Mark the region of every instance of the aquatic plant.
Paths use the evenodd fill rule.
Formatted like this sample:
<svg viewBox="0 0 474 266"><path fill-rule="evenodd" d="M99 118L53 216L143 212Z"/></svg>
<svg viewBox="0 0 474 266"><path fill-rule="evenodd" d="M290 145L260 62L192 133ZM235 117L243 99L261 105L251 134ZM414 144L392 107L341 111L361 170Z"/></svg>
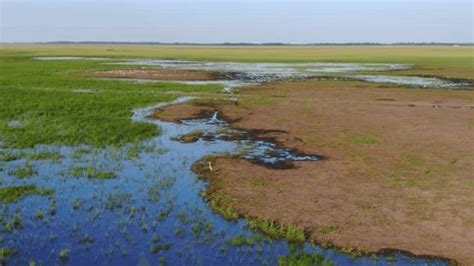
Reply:
<svg viewBox="0 0 474 266"><path fill-rule="evenodd" d="M38 188L34 185L27 185L23 186L14 186L4 187L0 188L0 202L9 203L17 202L20 199L28 195L32 195L51 196L54 192L54 191L50 189Z"/></svg>
<svg viewBox="0 0 474 266"><path fill-rule="evenodd" d="M88 178L106 179L110 179L115 177L115 173L106 171L99 171L95 169L93 165L88 165L86 169L86 174Z"/></svg>
<svg viewBox="0 0 474 266"><path fill-rule="evenodd" d="M26 157L31 160L46 160L59 161L62 157L60 153L58 152L42 152L38 153L35 153L27 154Z"/></svg>
<svg viewBox="0 0 474 266"><path fill-rule="evenodd" d="M161 266L165 266L166 264L166 258L164 256L160 256L159 261L159 265Z"/></svg>
<svg viewBox="0 0 474 266"><path fill-rule="evenodd" d="M119 193L117 194L109 194L106 199L104 203L106 209L109 210L113 211L114 210L123 208L125 203L129 204L130 203L132 199L132 195L128 193Z"/></svg>
<svg viewBox="0 0 474 266"><path fill-rule="evenodd" d="M89 178L94 179L110 179L115 178L116 174L113 172L107 171L103 171L95 169L94 165L90 164L85 168L83 167L73 167L71 170L72 175L76 177L79 177L84 175Z"/></svg>
<svg viewBox="0 0 474 266"><path fill-rule="evenodd" d="M291 254L287 256L283 256L278 258L278 264L281 266L331 266L334 264L333 263L320 254L308 253L299 252L297 253Z"/></svg>
<svg viewBox="0 0 474 266"><path fill-rule="evenodd" d="M76 198L72 200L72 207L74 210L78 210L79 209L81 205L81 201L78 199Z"/></svg>
<svg viewBox="0 0 474 266"><path fill-rule="evenodd" d="M285 226L279 225L273 221L264 220L260 219L251 219L247 221L247 224L251 229L261 231L268 235L272 237L276 237L285 238L290 241L297 242L304 242L306 238L304 230L291 225Z"/></svg>
<svg viewBox="0 0 474 266"><path fill-rule="evenodd" d="M157 243L161 241L161 239L159 235L154 234L152 238L152 242L155 243Z"/></svg>
<svg viewBox="0 0 474 266"><path fill-rule="evenodd" d="M96 240L93 237L87 234L86 234L82 237L81 242L82 243L87 244L91 244Z"/></svg>
<svg viewBox="0 0 474 266"><path fill-rule="evenodd" d="M14 153L6 152L7 153L2 153L0 156L0 161L9 162L9 161L13 161L17 160L21 158L20 155Z"/></svg>
<svg viewBox="0 0 474 266"><path fill-rule="evenodd" d="M15 176L19 178L25 178L30 177L36 174L36 172L33 168L30 161L28 159L23 166L18 166L15 171L10 172L10 174Z"/></svg>
<svg viewBox="0 0 474 266"><path fill-rule="evenodd" d="M254 245L255 241L255 239L253 238L240 235L238 236L236 236L229 239L228 240L227 242L232 245L237 246L241 246L245 245L250 246Z"/></svg>
<svg viewBox="0 0 474 266"><path fill-rule="evenodd" d="M53 215L53 217L56 213L56 200L54 199L52 199L49 206L49 211L50 215Z"/></svg>
<svg viewBox="0 0 474 266"><path fill-rule="evenodd" d="M35 217L39 220L43 220L45 216L43 211L40 209L41 210L37 210L35 214Z"/></svg>
<svg viewBox="0 0 474 266"><path fill-rule="evenodd" d="M341 250L343 252L349 254L351 258L355 258L359 257L363 255L362 251L357 249L350 246L345 246L347 247L342 247Z"/></svg>
<svg viewBox="0 0 474 266"><path fill-rule="evenodd" d="M68 249L61 249L59 253L59 256L60 260L65 262L65 261L69 260L69 258L70 250Z"/></svg>
<svg viewBox="0 0 474 266"><path fill-rule="evenodd" d="M1 248L0 249L0 259L4 260L5 259L11 255L13 253L11 249L9 248L3 247Z"/></svg>
<svg viewBox="0 0 474 266"><path fill-rule="evenodd" d="M159 185L162 189L166 190L171 189L174 184L176 180L176 177L171 176L163 178L159 181Z"/></svg>
<svg viewBox="0 0 474 266"><path fill-rule="evenodd" d="M127 151L127 156L129 160L135 160L139 158L140 150L140 148L138 144L134 144L129 147Z"/></svg>
<svg viewBox="0 0 474 266"><path fill-rule="evenodd" d="M387 262L392 263L396 262L396 260L394 256L387 256L386 259Z"/></svg>
<svg viewBox="0 0 474 266"><path fill-rule="evenodd" d="M157 185L153 185L149 187L147 193L148 191L148 195L147 199L151 202L158 202L160 200L161 194L161 188Z"/></svg>
<svg viewBox="0 0 474 266"><path fill-rule="evenodd" d="M170 249L172 245L170 244L163 244L161 245L152 245L150 248L150 252L153 254L155 254L165 250L169 250Z"/></svg>
<svg viewBox="0 0 474 266"><path fill-rule="evenodd" d="M181 210L178 213L178 217L179 219L183 224L187 224L189 221L189 219L186 214L183 210Z"/></svg>

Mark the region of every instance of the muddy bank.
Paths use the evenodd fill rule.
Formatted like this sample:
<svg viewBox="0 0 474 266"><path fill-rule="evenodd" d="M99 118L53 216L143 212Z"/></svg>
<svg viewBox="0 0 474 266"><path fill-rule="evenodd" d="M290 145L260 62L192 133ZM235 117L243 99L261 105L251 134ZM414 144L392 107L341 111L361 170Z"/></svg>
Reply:
<svg viewBox="0 0 474 266"><path fill-rule="evenodd" d="M207 81L218 80L222 78L223 74L216 72L205 71L191 70L181 70L162 68L154 68L150 69L127 69L115 70L101 71L90 73L89 76L96 78L111 78L134 79L159 80L182 81L193 81L198 80Z"/></svg>
<svg viewBox="0 0 474 266"><path fill-rule="evenodd" d="M209 181L215 192L224 193L230 198L231 207L243 215L276 221L283 224L293 224L308 230L310 238L320 243L330 243L340 247L374 252L385 249L405 250L415 254L448 257L468 266L474 262L470 247L474 246L472 175L474 152L473 110L469 107L474 105L474 95L471 91L402 89L359 82L314 81L297 83L269 84L240 91L238 104L225 104L216 106L232 127L257 132L272 132L270 137L286 146L310 154L323 154L326 159L318 162L295 162L296 167L286 170L273 170L238 158L217 158L213 165L213 177ZM200 105L185 104L168 108L168 119L180 120L200 113ZM449 106L455 108L434 108L437 106ZM194 112L178 112L182 108Z"/></svg>

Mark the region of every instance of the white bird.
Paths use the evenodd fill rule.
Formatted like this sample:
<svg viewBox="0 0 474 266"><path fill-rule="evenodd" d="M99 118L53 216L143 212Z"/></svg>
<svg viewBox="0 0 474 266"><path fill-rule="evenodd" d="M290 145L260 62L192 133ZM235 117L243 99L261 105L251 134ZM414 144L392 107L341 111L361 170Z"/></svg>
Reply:
<svg viewBox="0 0 474 266"><path fill-rule="evenodd" d="M208 167L211 172L213 171L212 165L210 161L208 163Z"/></svg>

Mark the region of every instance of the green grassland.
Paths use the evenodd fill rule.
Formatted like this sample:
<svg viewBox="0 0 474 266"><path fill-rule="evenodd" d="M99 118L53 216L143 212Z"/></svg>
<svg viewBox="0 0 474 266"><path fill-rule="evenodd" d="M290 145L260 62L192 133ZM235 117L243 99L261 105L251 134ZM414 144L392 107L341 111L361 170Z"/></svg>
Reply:
<svg viewBox="0 0 474 266"><path fill-rule="evenodd" d="M134 108L143 107L174 99L178 96L169 92L190 93L195 93L214 91L219 90L220 86L189 86L180 84L164 83L147 83L143 84L119 81L91 79L77 73L118 68L114 66L90 61L41 61L33 60L29 57L19 56L8 50L1 50L0 58L0 138L7 146L20 148L31 147L37 144L78 144L82 143L96 146L119 145L129 142L142 140L159 134L159 130L153 124L132 122L130 118Z"/></svg>
<svg viewBox="0 0 474 266"><path fill-rule="evenodd" d="M97 146L120 145L128 142L146 139L159 134L159 129L150 124L132 122L130 118L133 109L171 100L178 96L168 92L193 93L202 93L216 91L219 86L190 86L167 83L150 83L142 84L110 80L92 79L83 74L92 71L113 69L121 67L94 61L39 61L31 59L36 56L84 56L120 58L151 58L264 62L305 62L309 61L406 63L415 64L415 69L406 71L405 74L426 74L450 77L473 79L474 67L474 47L426 46L422 47L394 46L277 46L273 47L223 46L173 46L151 45L2 45L0 51L0 141L10 147L31 147L37 144L89 144Z"/></svg>

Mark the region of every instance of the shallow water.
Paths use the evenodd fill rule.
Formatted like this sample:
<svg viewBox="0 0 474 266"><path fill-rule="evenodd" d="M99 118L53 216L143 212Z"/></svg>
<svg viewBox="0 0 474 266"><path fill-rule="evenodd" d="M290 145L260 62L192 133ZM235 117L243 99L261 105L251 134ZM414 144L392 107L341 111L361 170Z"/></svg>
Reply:
<svg viewBox="0 0 474 266"><path fill-rule="evenodd" d="M429 88L456 88L464 86L468 86L470 84L456 82L456 83L448 80L444 80L436 78L432 78L411 76L399 76L377 75L355 75L354 78L359 80L377 83L387 83L391 84L411 86Z"/></svg>
<svg viewBox="0 0 474 266"><path fill-rule="evenodd" d="M1 213L4 220L1 233L1 247L11 247L17 254L10 259L11 264L25 265L32 259L38 264L51 265L66 263L72 265L155 265L164 261L170 265L276 265L279 257L293 252L302 251L322 254L338 265L363 265L372 264L383 265L392 263L392 256L379 256L377 260L367 257L352 259L348 255L307 243L303 245L290 245L285 240L269 238L248 228L244 220L230 222L213 212L200 194L206 186L190 169L194 162L207 155L228 153L235 154L269 165L288 160L313 160L316 164L320 157L295 154L292 150L283 148L271 143L244 138L240 141L227 140L226 136L246 133L228 129L228 125L218 118L218 114L206 119L184 121L179 124L146 119L150 111L164 104L134 111L132 119L136 121L145 120L162 128L162 135L140 144L138 148L132 144L125 148L94 149L89 147L41 146L21 152L31 153L48 151L61 153L62 158L56 161L48 160L32 161L32 167L36 172L33 176L22 179L12 176L16 168L25 164L25 159L0 163L1 186L31 184L55 190L54 197L28 196L17 203L1 204ZM409 257L400 253L393 253L394 262L401 265L416 264L446 265L448 261ZM75 177L73 168L82 167L87 168L90 164L96 170L111 171L116 178L105 180L89 178L83 173ZM186 144L175 141L178 136L198 131L215 137ZM14 215L21 217L23 227L5 233L5 223L11 220ZM229 244L229 238L244 236L254 238L254 244L240 246ZM61 261L59 255L61 250L68 250L68 260ZM173 103L186 101L192 98L181 98ZM37 218L40 212L45 218Z"/></svg>

